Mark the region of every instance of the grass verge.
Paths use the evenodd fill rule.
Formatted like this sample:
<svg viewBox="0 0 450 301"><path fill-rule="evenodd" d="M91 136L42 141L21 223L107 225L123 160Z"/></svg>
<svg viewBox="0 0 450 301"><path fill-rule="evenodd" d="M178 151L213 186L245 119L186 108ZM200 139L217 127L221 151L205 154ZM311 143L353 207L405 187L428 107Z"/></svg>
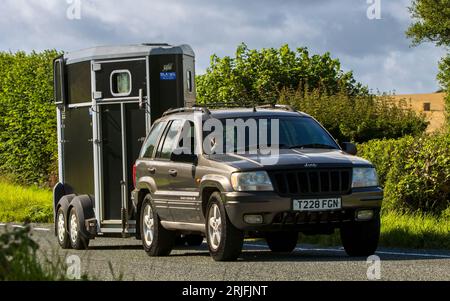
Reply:
<svg viewBox="0 0 450 301"><path fill-rule="evenodd" d="M418 249L450 249L450 220L447 216L437 217L420 213L401 213L393 211L389 211L382 214L381 229L380 246L389 247L400 247ZM339 230L332 235L325 235L309 236L301 235L300 240L303 243L317 244L323 246L336 246L341 245Z"/></svg>
<svg viewBox="0 0 450 301"><path fill-rule="evenodd" d="M36 187L24 187L7 182L6 180L0 179L0 222L22 222L45 223L49 223L53 221L52 192L49 190Z"/></svg>

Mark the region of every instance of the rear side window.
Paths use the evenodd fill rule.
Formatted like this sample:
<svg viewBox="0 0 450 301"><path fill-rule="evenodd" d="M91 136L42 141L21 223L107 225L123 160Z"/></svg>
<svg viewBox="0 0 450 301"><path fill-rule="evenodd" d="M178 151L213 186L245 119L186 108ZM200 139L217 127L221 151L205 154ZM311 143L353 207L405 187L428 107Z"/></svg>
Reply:
<svg viewBox="0 0 450 301"><path fill-rule="evenodd" d="M158 141L158 139L166 124L166 122L159 122L154 125L145 143L142 148L141 152L140 157L145 158L152 158L153 153Z"/></svg>
<svg viewBox="0 0 450 301"><path fill-rule="evenodd" d="M163 159L170 159L170 157L173 151L177 145L177 138L183 124L181 120L174 120L171 124L164 141L160 152L159 157Z"/></svg>

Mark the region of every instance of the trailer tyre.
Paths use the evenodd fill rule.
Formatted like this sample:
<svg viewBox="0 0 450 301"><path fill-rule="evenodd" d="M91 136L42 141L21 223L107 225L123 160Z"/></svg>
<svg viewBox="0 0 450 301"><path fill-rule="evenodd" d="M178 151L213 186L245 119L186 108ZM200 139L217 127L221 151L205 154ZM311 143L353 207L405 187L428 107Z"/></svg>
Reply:
<svg viewBox="0 0 450 301"><path fill-rule="evenodd" d="M81 224L75 207L73 207L70 211L69 219L69 223L70 243L72 248L76 250L84 250L88 248L89 244L89 239L85 238L81 233L80 228L80 224Z"/></svg>
<svg viewBox="0 0 450 301"><path fill-rule="evenodd" d="M140 222L141 237L145 252L150 256L167 256L171 253L176 241L176 233L173 231L166 230L162 225L159 217L153 207L149 193L144 199L141 207Z"/></svg>
<svg viewBox="0 0 450 301"><path fill-rule="evenodd" d="M70 249L71 247L70 238L67 229L65 212L64 212L63 208L59 207L56 218L57 236L58 242L62 249Z"/></svg>

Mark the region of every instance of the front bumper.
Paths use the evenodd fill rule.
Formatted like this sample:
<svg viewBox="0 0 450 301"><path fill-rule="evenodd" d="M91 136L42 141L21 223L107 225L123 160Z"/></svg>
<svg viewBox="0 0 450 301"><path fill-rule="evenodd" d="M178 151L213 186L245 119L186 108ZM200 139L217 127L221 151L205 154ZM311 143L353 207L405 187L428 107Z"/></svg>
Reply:
<svg viewBox="0 0 450 301"><path fill-rule="evenodd" d="M309 212L299 212L293 210L293 199L298 199L325 198L328 196L312 197L281 197L275 192L226 192L222 194L228 216L232 224L239 229L253 231L272 231L291 228L300 230L302 229L318 227L327 227L335 228L344 222L356 221L355 213L358 209L372 209L377 212L381 207L383 196L383 190L378 187L375 188L369 188L353 190L351 194L340 196L336 195L327 197L341 197L342 201L342 208L335 211ZM244 221L244 215L257 214L263 216L263 224L249 224Z"/></svg>

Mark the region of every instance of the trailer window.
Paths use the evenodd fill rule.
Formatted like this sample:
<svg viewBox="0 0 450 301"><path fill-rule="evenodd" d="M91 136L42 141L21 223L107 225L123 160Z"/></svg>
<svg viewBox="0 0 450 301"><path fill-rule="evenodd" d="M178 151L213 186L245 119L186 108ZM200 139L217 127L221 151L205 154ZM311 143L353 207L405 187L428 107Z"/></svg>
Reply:
<svg viewBox="0 0 450 301"><path fill-rule="evenodd" d="M149 135L142 148L142 150L140 156L142 158L152 158L154 151L155 148L157 144L159 136L160 136L162 130L165 128L166 122L159 122L154 125Z"/></svg>
<svg viewBox="0 0 450 301"><path fill-rule="evenodd" d="M120 96L128 96L131 94L132 86L131 74L129 70L116 70L111 73L111 91L112 95L117 97Z"/></svg>
<svg viewBox="0 0 450 301"><path fill-rule="evenodd" d="M188 92L192 92L193 90L192 76L192 72L191 71L187 71L187 88Z"/></svg>

